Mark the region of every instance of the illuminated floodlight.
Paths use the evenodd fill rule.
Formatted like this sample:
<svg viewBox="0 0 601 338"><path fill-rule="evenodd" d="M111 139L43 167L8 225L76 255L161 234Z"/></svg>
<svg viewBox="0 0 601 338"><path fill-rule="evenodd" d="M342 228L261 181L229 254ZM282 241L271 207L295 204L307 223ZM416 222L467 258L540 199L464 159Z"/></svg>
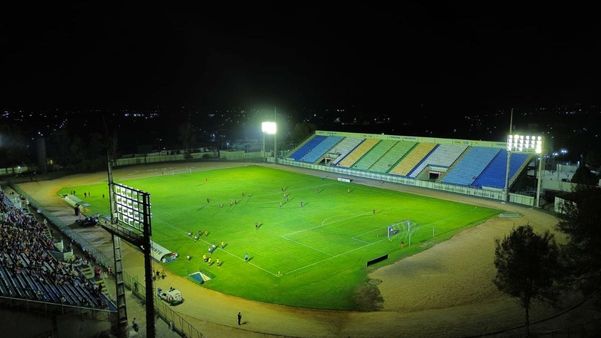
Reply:
<svg viewBox="0 0 601 338"><path fill-rule="evenodd" d="M507 151L521 152L541 154L542 152L542 143L543 141L541 136L523 135L516 134L514 135L508 135L507 142Z"/></svg>
<svg viewBox="0 0 601 338"><path fill-rule="evenodd" d="M276 122L262 122L262 132L266 134L272 135L276 134L277 130L277 126Z"/></svg>
<svg viewBox="0 0 601 338"><path fill-rule="evenodd" d="M113 198L115 218L116 218L121 226L124 226L138 233L143 233L144 229L143 229L145 220L149 218L150 214L150 209L149 194L144 192L121 184L113 183Z"/></svg>

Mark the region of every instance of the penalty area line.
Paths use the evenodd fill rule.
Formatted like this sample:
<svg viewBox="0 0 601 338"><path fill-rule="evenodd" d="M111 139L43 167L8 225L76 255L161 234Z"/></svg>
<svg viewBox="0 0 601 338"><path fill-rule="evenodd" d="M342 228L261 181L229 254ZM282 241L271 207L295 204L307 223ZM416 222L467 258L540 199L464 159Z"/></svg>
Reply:
<svg viewBox="0 0 601 338"><path fill-rule="evenodd" d="M283 274L286 275L291 274L293 273L304 269L318 264L331 259L336 258L361 249L381 242L384 240L380 240L380 241L373 242L347 251L341 253L321 260L315 262L304 266L285 273Z"/></svg>
<svg viewBox="0 0 601 338"><path fill-rule="evenodd" d="M313 250L321 253L327 256L331 257L331 254L327 253L323 251L313 247L297 241L286 237L286 235L279 236L284 239L292 242L306 247Z"/></svg>
<svg viewBox="0 0 601 338"><path fill-rule="evenodd" d="M329 217L323 219L320 225L313 227L296 231L288 233L282 236L291 236L296 234L299 233L305 232L317 229L344 222L352 219L370 215L370 213L362 213L356 215L344 218L340 218L339 216L335 216ZM326 221L333 218L339 218L339 220L329 223L325 224Z"/></svg>

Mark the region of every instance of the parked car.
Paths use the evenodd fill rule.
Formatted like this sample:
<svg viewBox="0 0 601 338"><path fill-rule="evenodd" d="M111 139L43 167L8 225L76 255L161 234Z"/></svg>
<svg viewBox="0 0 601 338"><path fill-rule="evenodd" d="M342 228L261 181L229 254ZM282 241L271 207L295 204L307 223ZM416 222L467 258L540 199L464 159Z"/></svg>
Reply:
<svg viewBox="0 0 601 338"><path fill-rule="evenodd" d="M171 288L167 291L160 288L158 288L157 291L159 298L171 305L177 305L182 303L183 302L183 298L181 293L178 289Z"/></svg>
<svg viewBox="0 0 601 338"><path fill-rule="evenodd" d="M82 219L78 219L75 223L80 226L85 227L93 226L97 224L98 222L98 218L97 216L94 216L90 217L86 217Z"/></svg>

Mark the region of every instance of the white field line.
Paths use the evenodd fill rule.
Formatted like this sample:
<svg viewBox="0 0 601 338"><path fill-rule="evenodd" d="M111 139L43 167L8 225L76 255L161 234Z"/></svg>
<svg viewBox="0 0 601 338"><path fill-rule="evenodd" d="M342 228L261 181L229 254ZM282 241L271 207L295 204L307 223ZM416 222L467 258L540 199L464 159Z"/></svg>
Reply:
<svg viewBox="0 0 601 338"><path fill-rule="evenodd" d="M359 242L366 243L372 243L370 242L359 239L355 237L351 237L351 239Z"/></svg>
<svg viewBox="0 0 601 338"><path fill-rule="evenodd" d="M252 194L251 198L264 198L277 195L281 195L285 193L296 192L313 189L319 189L325 187L336 185L336 183L325 183L327 184L323 184L314 186L308 186L297 188L291 189L287 189L284 191L273 192L261 194ZM268 188L264 188L265 190Z"/></svg>
<svg viewBox="0 0 601 338"><path fill-rule="evenodd" d="M352 239L358 241L368 244L334 255L335 256L329 255L322 251L314 248L302 243L287 238L287 236L312 230L325 227L329 225L335 224L350 220L356 218L369 215L372 213L364 213L344 218L336 216L329 217L322 220L321 225L307 229L297 231L286 234L281 236L283 238L304 246L314 250L325 254L330 257L323 259L293 270L284 273L285 275L290 274L295 272L315 265L330 259L338 257L382 241L384 240L373 242L368 242L358 239L356 239L353 235ZM325 224L331 218L338 218L337 221ZM370 232L376 231L379 229L375 229L367 232L362 233L357 236Z"/></svg>
<svg viewBox="0 0 601 338"><path fill-rule="evenodd" d="M315 262L304 266L285 273L283 274L286 275L291 274L298 271L318 264L328 260L336 258L340 256L345 255L354 251L356 251L369 246L382 242L384 240L381 240L374 242L355 248L341 253L321 260Z"/></svg>
<svg viewBox="0 0 601 338"><path fill-rule="evenodd" d="M295 243L316 251L326 255L327 256L331 257L331 254L327 253L323 251L313 247L297 241L289 238L285 237L285 235L279 236L284 239Z"/></svg>
<svg viewBox="0 0 601 338"><path fill-rule="evenodd" d="M284 236L289 236L304 232L313 230L328 226L334 224L340 223L349 220L363 216L366 216L372 214L370 213L362 213L364 214L359 214L352 216L344 218L342 218L338 216L334 216L326 218L323 219L320 225L313 227L288 233L283 235ZM340 219L334 222L325 224L326 220L327 220L333 218L338 218Z"/></svg>
<svg viewBox="0 0 601 338"><path fill-rule="evenodd" d="M291 274L298 271L315 265L323 262L352 252L381 242L387 239L385 238L378 241L372 242L368 244L346 251L341 253L312 263L296 269L289 271L283 274L286 275ZM465 212L457 215L452 216L439 220L434 221L426 224L420 225L417 230L424 227L444 221L454 218L458 217L463 216L470 212Z"/></svg>

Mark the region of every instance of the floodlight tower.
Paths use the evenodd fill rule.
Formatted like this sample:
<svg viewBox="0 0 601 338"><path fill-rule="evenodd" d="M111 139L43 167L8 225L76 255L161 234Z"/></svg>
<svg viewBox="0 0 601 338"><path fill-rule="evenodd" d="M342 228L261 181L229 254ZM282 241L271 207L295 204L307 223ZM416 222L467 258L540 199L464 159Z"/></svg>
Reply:
<svg viewBox="0 0 601 338"><path fill-rule="evenodd" d="M125 295L125 286L123 276L123 270L121 250L120 238L113 233L111 233L113 247L115 286L116 284L117 316L115 330L118 337L122 338L127 337L127 328L128 324L127 315L127 311ZM113 182L111 159L107 150L108 181L110 220L111 224L115 223L113 205L113 191L112 180Z"/></svg>
<svg viewBox="0 0 601 338"><path fill-rule="evenodd" d="M154 295L152 273L151 250L152 246L151 233L151 213L150 194L146 192L113 182L111 160L108 156L108 177L110 210L111 214L109 222L100 222L99 224L112 235L117 296L118 318L117 332L120 338L127 336L127 317L123 276L123 267L120 240L123 239L138 248L144 255L146 319L146 337L151 338L156 337L155 322Z"/></svg>
<svg viewBox="0 0 601 338"><path fill-rule="evenodd" d="M510 118L509 131L508 135L510 135L508 139L507 148L506 170L505 175L504 196L504 202L507 202L509 199L509 186L508 188L509 176L510 163L511 155L511 148L510 143L512 139L512 134L513 130L512 126L513 120L513 107L510 112Z"/></svg>
<svg viewBox="0 0 601 338"><path fill-rule="evenodd" d="M512 152L517 152L533 154L538 157L539 161L538 166L537 182L536 201L536 207L540 207L540 193L542 176L543 158L542 152L543 144L542 136L527 136L516 134L512 135L509 135L507 141L507 151L509 155ZM510 163L509 165L510 156L508 156L508 161L506 169L505 192L507 198L509 195L509 175Z"/></svg>
<svg viewBox="0 0 601 338"><path fill-rule="evenodd" d="M536 145L535 152L539 157L539 164L537 182L536 203L536 207L540 207L541 181L542 183L542 169L544 165L544 157L542 153L542 138L543 137L539 136L538 141Z"/></svg>
<svg viewBox="0 0 601 338"><path fill-rule="evenodd" d="M276 124L276 128L274 130L274 163L278 164L277 163L277 109L278 108L274 107L274 124Z"/></svg>
<svg viewBox="0 0 601 338"><path fill-rule="evenodd" d="M273 135L274 139L274 158L276 158L275 162L277 163L277 147L276 138L277 130L277 126L276 122L272 122L266 121L267 122L262 122L263 142L262 149L263 156L266 157L265 154L265 136L266 134L271 135Z"/></svg>

